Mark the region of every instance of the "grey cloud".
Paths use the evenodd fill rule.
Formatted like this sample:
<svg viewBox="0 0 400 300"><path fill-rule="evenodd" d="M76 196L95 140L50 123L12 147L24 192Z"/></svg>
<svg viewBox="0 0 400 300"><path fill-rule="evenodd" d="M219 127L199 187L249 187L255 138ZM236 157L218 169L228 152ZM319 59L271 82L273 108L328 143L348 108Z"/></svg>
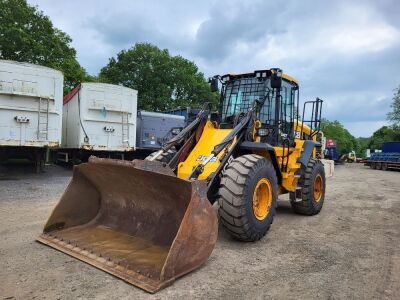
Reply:
<svg viewBox="0 0 400 300"><path fill-rule="evenodd" d="M252 44L258 41L267 35L279 33L281 29L278 16L283 13L278 8L275 2L271 2L267 5L262 2L258 2L250 4L245 2L237 3L228 3L219 6L215 6L211 11L209 19L202 23L197 32L194 47L195 53L201 57L212 59L223 59L223 57L234 51L235 45L240 42ZM276 20L276 22L271 21Z"/></svg>
<svg viewBox="0 0 400 300"><path fill-rule="evenodd" d="M116 13L103 19L93 18L90 23L99 33L105 43L113 45L113 47L121 49L128 46L132 45L137 42L154 40L158 45L164 38L162 35L152 23L151 27L146 20L145 17L134 13Z"/></svg>
<svg viewBox="0 0 400 300"><path fill-rule="evenodd" d="M315 74L311 80L306 80L303 85L305 87L303 90L305 96L309 98L313 95L320 96L326 100L325 106L328 110L325 109L325 115L330 119L336 119L347 122L356 121L381 121L386 119L386 115L390 108L392 91L396 86L400 84L400 75L392 73L394 68L400 70L400 50L396 48L369 55L364 55L349 59L342 58L336 61L329 61L324 65L320 66L314 70Z"/></svg>
<svg viewBox="0 0 400 300"><path fill-rule="evenodd" d="M138 42L150 42L162 48L168 48L173 55L179 54L196 62L207 76L232 71L237 72L276 66L281 67L300 81L302 100L319 96L325 99L325 117L348 123L357 123L355 135L369 135L375 128L361 128L360 122L378 125L385 121L393 90L400 82L400 41L387 40L379 47L368 42L369 35L351 35L352 30L370 30L380 44L379 33L372 31L380 25L385 30L382 34L391 35L395 31L400 32L400 7L397 0L314 1L310 0L262 1L205 0L200 2L174 0L164 1L116 1L112 4L88 0L80 3L83 10L79 17L63 12L78 4L78 0L56 3L41 0L28 0L37 5L63 29L67 28L77 49L81 64L95 74L107 63L108 58ZM354 51L342 50L354 41L359 43ZM91 54L91 47L104 50ZM331 46L332 38L339 38L339 42ZM364 49L359 47L363 42L367 43ZM332 31L337 37L331 37Z"/></svg>

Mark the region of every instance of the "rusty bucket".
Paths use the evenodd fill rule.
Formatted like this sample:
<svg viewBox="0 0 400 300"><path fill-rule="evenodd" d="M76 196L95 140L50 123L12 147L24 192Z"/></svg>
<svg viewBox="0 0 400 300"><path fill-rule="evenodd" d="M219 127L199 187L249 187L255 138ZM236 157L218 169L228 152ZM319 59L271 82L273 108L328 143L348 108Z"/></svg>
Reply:
<svg viewBox="0 0 400 300"><path fill-rule="evenodd" d="M217 216L206 196L206 186L204 182L198 181L191 182L177 178L170 169L157 162L141 161L137 160L130 162L91 157L89 162L75 167L72 180L47 222L42 233L37 240L116 276L149 292L155 292L171 284L177 278L197 268L208 259L214 247L218 233Z"/></svg>

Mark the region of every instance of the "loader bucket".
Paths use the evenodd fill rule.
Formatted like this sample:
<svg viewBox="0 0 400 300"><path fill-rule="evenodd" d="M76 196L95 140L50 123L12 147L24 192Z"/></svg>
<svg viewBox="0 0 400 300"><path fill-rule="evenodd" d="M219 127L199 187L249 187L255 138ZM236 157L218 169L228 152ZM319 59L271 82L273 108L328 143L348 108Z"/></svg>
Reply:
<svg viewBox="0 0 400 300"><path fill-rule="evenodd" d="M155 292L171 284L174 280L198 267L208 259L214 247L218 233L217 216L206 196L206 184L201 181L188 181L177 178L171 170L158 162L142 161L136 160L131 162L91 157L88 163L74 167L72 180L51 215L44 228L43 232L37 240L116 276L149 292Z"/></svg>

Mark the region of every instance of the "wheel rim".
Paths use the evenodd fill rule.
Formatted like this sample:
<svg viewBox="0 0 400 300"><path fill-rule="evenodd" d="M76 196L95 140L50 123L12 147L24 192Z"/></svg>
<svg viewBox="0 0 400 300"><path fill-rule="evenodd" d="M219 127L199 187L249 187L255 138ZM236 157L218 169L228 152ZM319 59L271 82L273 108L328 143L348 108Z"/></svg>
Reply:
<svg viewBox="0 0 400 300"><path fill-rule="evenodd" d="M316 175L314 182L314 199L317 203L318 202L320 201L322 197L323 187L323 180L321 175L319 174Z"/></svg>
<svg viewBox="0 0 400 300"><path fill-rule="evenodd" d="M272 203L272 186L268 179L264 178L260 179L262 180L259 180L254 190L253 197L253 211L256 218L256 219L260 220L264 220L268 214Z"/></svg>

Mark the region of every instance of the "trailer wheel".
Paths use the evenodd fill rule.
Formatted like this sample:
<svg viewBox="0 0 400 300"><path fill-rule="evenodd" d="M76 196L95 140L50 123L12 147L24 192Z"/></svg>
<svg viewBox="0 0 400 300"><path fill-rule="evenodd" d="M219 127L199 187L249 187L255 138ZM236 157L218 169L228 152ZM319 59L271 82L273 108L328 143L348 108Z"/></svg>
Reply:
<svg viewBox="0 0 400 300"><path fill-rule="evenodd" d="M381 170L382 170L382 163L378 162L377 164L376 162L376 169Z"/></svg>
<svg viewBox="0 0 400 300"><path fill-rule="evenodd" d="M230 234L235 238L242 241L255 241L261 239L269 229L273 221L276 209L277 199L277 191L278 187L277 182L276 172L271 162L263 157L258 155L244 155L237 158L230 163L223 175L218 193L219 213L221 223Z"/></svg>
<svg viewBox="0 0 400 300"><path fill-rule="evenodd" d="M163 153L156 158L155 161L158 161L164 163L169 163L170 160L175 156L176 152L177 152L175 148L171 148L166 152ZM150 154L150 155L145 158L145 160L150 160L157 152L157 151Z"/></svg>
<svg viewBox="0 0 400 300"><path fill-rule="evenodd" d="M382 163L381 167L381 171L382 170L386 171L388 169L387 164L388 163Z"/></svg>
<svg viewBox="0 0 400 300"><path fill-rule="evenodd" d="M291 203L293 210L297 213L305 215L313 215L318 214L321 210L324 202L325 192L325 176L324 167L321 161L311 158L306 167L299 181L301 188L300 192L301 196L300 200L291 198Z"/></svg>
<svg viewBox="0 0 400 300"><path fill-rule="evenodd" d="M372 169L377 169L377 166L375 162L373 162L372 164L371 162Z"/></svg>

